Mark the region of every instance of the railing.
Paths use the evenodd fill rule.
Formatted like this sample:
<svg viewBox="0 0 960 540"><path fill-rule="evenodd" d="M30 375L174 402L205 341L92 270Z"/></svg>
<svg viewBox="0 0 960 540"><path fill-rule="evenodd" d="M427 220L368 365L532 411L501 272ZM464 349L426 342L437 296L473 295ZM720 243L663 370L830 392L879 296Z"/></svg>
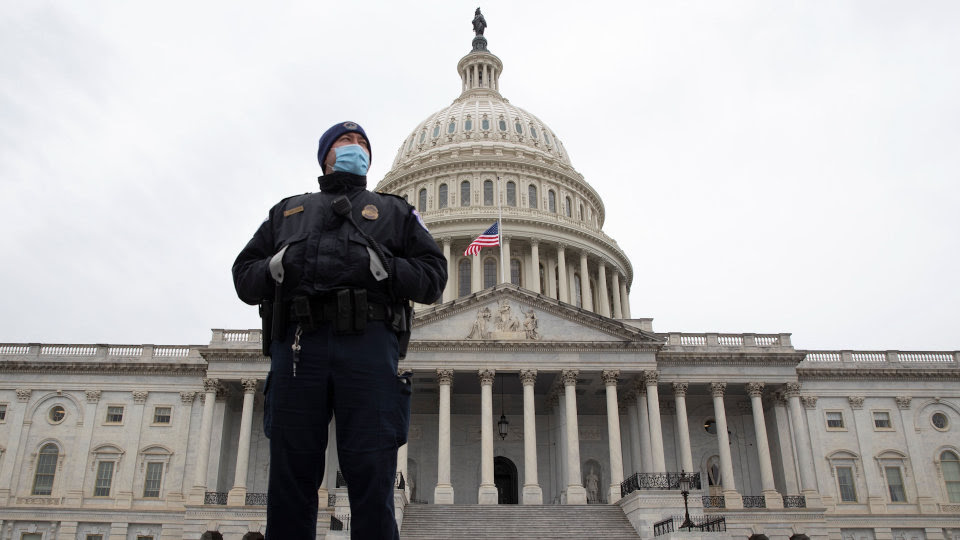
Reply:
<svg viewBox="0 0 960 540"><path fill-rule="evenodd" d="M621 496L625 496L630 493L637 490L642 489L679 490L681 477L685 476L690 479L690 490L701 490L701 479L699 473L667 472L669 473L635 473L631 475L621 483Z"/></svg>
<svg viewBox="0 0 960 540"><path fill-rule="evenodd" d="M758 496L754 495L749 496L743 496L743 508L766 508L765 496L761 495Z"/></svg>
<svg viewBox="0 0 960 540"><path fill-rule="evenodd" d="M205 492L204 501L204 505L226 505L228 497L228 492L208 492Z"/></svg>
<svg viewBox="0 0 960 540"><path fill-rule="evenodd" d="M250 506L265 506L267 503L267 493L247 493L245 497L245 505Z"/></svg>
<svg viewBox="0 0 960 540"><path fill-rule="evenodd" d="M960 352L937 351L927 352L904 352L893 350L889 351L805 351L805 362L814 364L892 364L900 363L907 364L960 364Z"/></svg>
<svg viewBox="0 0 960 540"><path fill-rule="evenodd" d="M0 356L23 356L37 358L48 358L54 361L79 357L91 361L109 358L138 359L178 359L189 358L194 348L187 346L166 345L162 346L148 344L144 345L101 345L79 344L38 344L6 343L0 345Z"/></svg>
<svg viewBox="0 0 960 540"><path fill-rule="evenodd" d="M754 334L750 333L740 334L698 333L691 333L669 332L667 336L669 345L712 347L750 348L755 347L769 348L774 347L782 347L791 348L790 334Z"/></svg>
<svg viewBox="0 0 960 540"><path fill-rule="evenodd" d="M654 524L654 536L658 536L678 531L690 532L694 530L705 532L722 532L726 531L725 518L721 516L690 516L690 525L683 527L684 521L684 516L673 516Z"/></svg>
<svg viewBox="0 0 960 540"><path fill-rule="evenodd" d="M806 501L804 495L788 495L783 497L784 508L806 508Z"/></svg>
<svg viewBox="0 0 960 540"><path fill-rule="evenodd" d="M351 516L347 515L335 516L331 514L330 530L335 531L341 531L350 530L350 524Z"/></svg>
<svg viewBox="0 0 960 540"><path fill-rule="evenodd" d="M704 508L725 508L725 496L714 496L706 495L702 497L702 504Z"/></svg>

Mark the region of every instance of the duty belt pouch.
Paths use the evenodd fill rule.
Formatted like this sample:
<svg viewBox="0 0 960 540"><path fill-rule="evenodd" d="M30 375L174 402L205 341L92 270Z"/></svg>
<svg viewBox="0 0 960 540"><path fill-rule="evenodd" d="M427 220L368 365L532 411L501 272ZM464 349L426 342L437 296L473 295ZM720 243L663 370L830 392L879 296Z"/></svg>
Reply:
<svg viewBox="0 0 960 540"><path fill-rule="evenodd" d="M345 289L336 292L336 305L335 332L339 334L360 334L364 332L366 327L368 312L368 308L366 296L366 290L360 289Z"/></svg>
<svg viewBox="0 0 960 540"><path fill-rule="evenodd" d="M365 332L368 316L367 290L363 289L356 289L352 291L353 295L353 328L357 333L361 333Z"/></svg>
<svg viewBox="0 0 960 540"><path fill-rule="evenodd" d="M312 330L316 328L316 326L308 297L299 296L292 299L293 312L300 324L304 330Z"/></svg>

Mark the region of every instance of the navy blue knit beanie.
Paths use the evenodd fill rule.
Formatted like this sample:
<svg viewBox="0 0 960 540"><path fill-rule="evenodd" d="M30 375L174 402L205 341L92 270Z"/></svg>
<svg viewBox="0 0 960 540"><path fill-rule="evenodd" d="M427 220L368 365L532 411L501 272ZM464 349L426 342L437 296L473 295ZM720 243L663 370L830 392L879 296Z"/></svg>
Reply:
<svg viewBox="0 0 960 540"><path fill-rule="evenodd" d="M367 141L370 160L372 164L372 146L369 139L361 126L354 122L347 121L335 124L326 131L320 138L317 157L324 175L325 173L324 160L336 140L344 134L353 132L358 133L364 137Z"/></svg>

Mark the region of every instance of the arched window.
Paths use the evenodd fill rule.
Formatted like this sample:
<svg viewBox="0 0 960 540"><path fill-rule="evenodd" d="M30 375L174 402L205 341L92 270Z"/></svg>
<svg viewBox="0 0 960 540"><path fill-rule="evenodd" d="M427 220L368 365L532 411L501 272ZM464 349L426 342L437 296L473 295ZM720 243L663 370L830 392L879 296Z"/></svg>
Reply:
<svg viewBox="0 0 960 540"><path fill-rule="evenodd" d="M578 308L583 306L582 299L582 293L581 278L579 273L574 273L574 284L575 304Z"/></svg>
<svg viewBox="0 0 960 540"><path fill-rule="evenodd" d="M469 116L465 119L464 126L464 130L467 131L472 131L472 120Z"/></svg>
<svg viewBox="0 0 960 540"><path fill-rule="evenodd" d="M549 212L553 213L557 213L556 204L556 196L554 190L548 190L548 208Z"/></svg>
<svg viewBox="0 0 960 540"><path fill-rule="evenodd" d="M953 503L960 503L960 459L957 454L950 450L946 450L940 454L941 469L949 501Z"/></svg>
<svg viewBox="0 0 960 540"><path fill-rule="evenodd" d="M490 257L483 260L483 288L493 287L497 281L497 263L495 259Z"/></svg>
<svg viewBox="0 0 960 540"><path fill-rule="evenodd" d="M441 128L439 124L435 124L432 136L434 140L435 139L439 137L440 132Z"/></svg>
<svg viewBox="0 0 960 540"><path fill-rule="evenodd" d="M59 449L54 443L49 443L44 445L38 453L32 495L50 495L52 492L59 454Z"/></svg>
<svg viewBox="0 0 960 540"><path fill-rule="evenodd" d="M459 262L458 273L458 297L468 296L471 292L471 262L469 258L464 258Z"/></svg>
<svg viewBox="0 0 960 540"><path fill-rule="evenodd" d="M564 210L566 217L573 217L571 216L572 210L572 206L570 197L566 197L565 200L565 206Z"/></svg>
<svg viewBox="0 0 960 540"><path fill-rule="evenodd" d="M516 184L513 181L507 182L506 191L507 205L513 207L517 207Z"/></svg>
<svg viewBox="0 0 960 540"><path fill-rule="evenodd" d="M448 128L447 130L448 134L452 134L455 132L456 128L456 123L455 119L451 119L450 123L448 124Z"/></svg>
<svg viewBox="0 0 960 540"><path fill-rule="evenodd" d="M518 259L511 259L510 264L511 279L511 283L522 287L522 282L521 261Z"/></svg>
<svg viewBox="0 0 960 540"><path fill-rule="evenodd" d="M493 193L493 183L490 179L483 182L483 203L485 206L489 206L493 205L494 194Z"/></svg>
<svg viewBox="0 0 960 540"><path fill-rule="evenodd" d="M507 130L507 125L505 120L501 117L498 122L498 127L501 132L506 132Z"/></svg>
<svg viewBox="0 0 960 540"><path fill-rule="evenodd" d="M439 186L438 191L438 198L437 203L438 209L446 208L448 204L448 187L446 183L444 183Z"/></svg>
<svg viewBox="0 0 960 540"><path fill-rule="evenodd" d="M422 212L426 212L427 208L427 191L425 188L421 188L418 195L418 211L422 213Z"/></svg>
<svg viewBox="0 0 960 540"><path fill-rule="evenodd" d="M460 206L470 206L471 192L470 185L470 181L462 181L460 188Z"/></svg>
<svg viewBox="0 0 960 540"><path fill-rule="evenodd" d="M538 208L538 204L537 187L532 184L528 186L528 190L529 208L536 209Z"/></svg>
<svg viewBox="0 0 960 540"><path fill-rule="evenodd" d="M579 217L580 221L584 221L585 219L585 210L583 204L579 204Z"/></svg>
<svg viewBox="0 0 960 540"><path fill-rule="evenodd" d="M421 133L420 135L419 142L421 145L424 143L426 136L426 130L424 129Z"/></svg>
<svg viewBox="0 0 960 540"><path fill-rule="evenodd" d="M485 116L484 116L481 121L481 128L484 132L490 130L490 119Z"/></svg>

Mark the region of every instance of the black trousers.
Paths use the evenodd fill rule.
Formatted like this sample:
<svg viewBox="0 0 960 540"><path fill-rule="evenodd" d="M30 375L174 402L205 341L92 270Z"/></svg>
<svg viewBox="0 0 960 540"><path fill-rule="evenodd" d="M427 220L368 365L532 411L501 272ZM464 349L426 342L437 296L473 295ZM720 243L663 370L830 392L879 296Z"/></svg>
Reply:
<svg viewBox="0 0 960 540"><path fill-rule="evenodd" d="M265 431L270 440L270 466L268 492L266 540L313 540L316 536L319 489L324 473L329 420L335 414L339 462L347 486L351 509L351 539L399 539L393 500L398 447L405 442L409 426L410 382L398 377L398 344L396 334L382 322L370 321L363 335L336 335L330 323L322 323L318 329L303 333L300 339L301 350L294 377L292 346L296 326L290 326L285 341L273 343L271 370L266 390ZM328 479L328 487L333 488L334 482Z"/></svg>

